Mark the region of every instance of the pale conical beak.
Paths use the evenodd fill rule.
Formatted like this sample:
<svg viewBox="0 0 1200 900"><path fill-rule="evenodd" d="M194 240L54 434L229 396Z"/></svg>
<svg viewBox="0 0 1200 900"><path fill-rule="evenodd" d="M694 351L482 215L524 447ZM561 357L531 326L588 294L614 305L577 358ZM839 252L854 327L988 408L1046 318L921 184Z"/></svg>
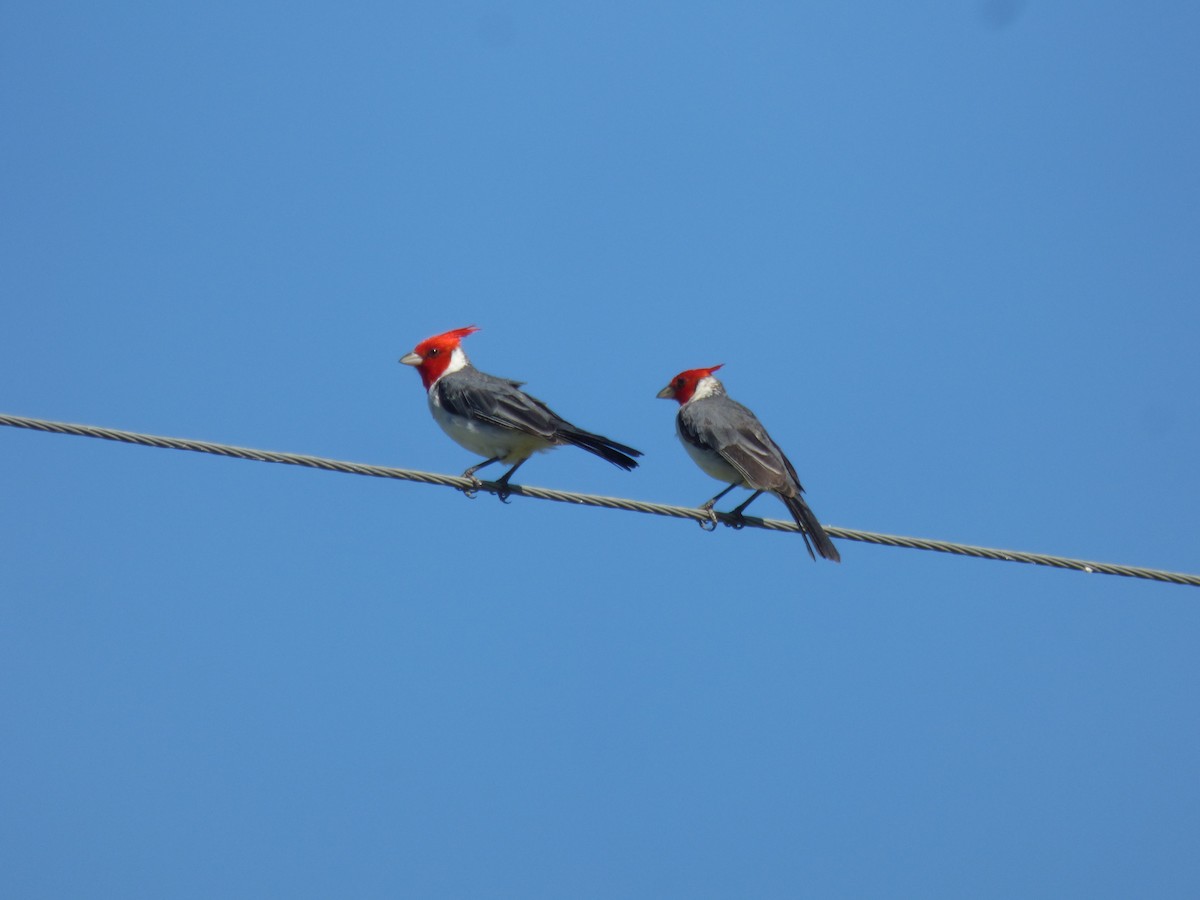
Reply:
<svg viewBox="0 0 1200 900"><path fill-rule="evenodd" d="M656 398L661 399L673 399L675 396L675 389L669 384L656 394Z"/></svg>
<svg viewBox="0 0 1200 900"><path fill-rule="evenodd" d="M399 359L399 363L412 366L419 366L423 362L423 358L415 352L411 352Z"/></svg>

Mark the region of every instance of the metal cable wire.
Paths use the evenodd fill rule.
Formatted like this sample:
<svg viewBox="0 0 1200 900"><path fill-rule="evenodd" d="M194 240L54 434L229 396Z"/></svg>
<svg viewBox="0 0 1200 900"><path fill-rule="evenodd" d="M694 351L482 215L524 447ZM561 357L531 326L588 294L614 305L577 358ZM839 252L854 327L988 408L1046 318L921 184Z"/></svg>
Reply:
<svg viewBox="0 0 1200 900"><path fill-rule="evenodd" d="M463 477L350 462L305 455L244 448L204 441L168 437L83 425L0 414L0 425L64 434L96 438L153 447L201 452L241 459L303 466L329 471L401 480L450 487L469 492L478 490L499 495L502 487L492 482L477 483ZM934 551L979 558L1033 564L1083 572L1123 576L1200 587L1200 575L1089 561L1036 553L975 546L944 541L862 531L824 525L830 537L896 547ZM510 495L692 520L704 524L712 521L712 517L703 509L511 484L506 490ZM735 528L748 527L779 531L799 531L794 522L745 516L740 518L716 512L716 520Z"/></svg>

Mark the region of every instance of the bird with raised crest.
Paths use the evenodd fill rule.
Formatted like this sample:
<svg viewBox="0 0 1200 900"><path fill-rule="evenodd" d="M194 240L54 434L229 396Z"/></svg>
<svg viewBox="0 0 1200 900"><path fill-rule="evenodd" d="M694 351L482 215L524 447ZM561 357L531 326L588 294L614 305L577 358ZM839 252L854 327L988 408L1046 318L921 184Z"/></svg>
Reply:
<svg viewBox="0 0 1200 900"><path fill-rule="evenodd" d="M510 478L534 453L565 445L577 446L627 471L637 468L638 450L575 426L551 410L546 404L521 390L522 382L495 377L473 367L461 345L464 338L480 330L472 325L426 338L398 361L418 369L434 419L453 441L485 459L462 474L477 483L475 472L498 461L511 466L496 482L500 487L499 496L505 501Z"/></svg>
<svg viewBox="0 0 1200 900"><path fill-rule="evenodd" d="M752 411L728 396L723 384L713 375L722 365L680 372L656 397L663 399L675 399L680 405L675 419L678 437L691 458L708 475L730 485L701 506L717 521L712 511L716 502L736 487L745 486L754 492L748 499L728 514L739 518L746 508L764 492L774 493L785 505L799 527L811 557L815 544L816 552L825 559L840 562L840 554L802 497L803 491L794 467Z"/></svg>

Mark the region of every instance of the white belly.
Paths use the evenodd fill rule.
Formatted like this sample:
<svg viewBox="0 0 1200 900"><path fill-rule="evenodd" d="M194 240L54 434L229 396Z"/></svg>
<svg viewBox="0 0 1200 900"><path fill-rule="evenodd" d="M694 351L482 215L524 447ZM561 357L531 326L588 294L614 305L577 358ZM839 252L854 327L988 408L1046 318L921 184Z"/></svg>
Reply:
<svg viewBox="0 0 1200 900"><path fill-rule="evenodd" d="M540 437L509 429L501 428L464 417L452 415L435 402L432 392L429 396L429 403L432 415L444 432L461 446L475 454L488 459L497 457L503 462L511 465L524 460L536 452L550 449L554 445Z"/></svg>
<svg viewBox="0 0 1200 900"><path fill-rule="evenodd" d="M680 437L680 440L688 454L699 467L707 474L716 480L731 484L738 485L743 483L742 475L722 457L716 452L699 447Z"/></svg>

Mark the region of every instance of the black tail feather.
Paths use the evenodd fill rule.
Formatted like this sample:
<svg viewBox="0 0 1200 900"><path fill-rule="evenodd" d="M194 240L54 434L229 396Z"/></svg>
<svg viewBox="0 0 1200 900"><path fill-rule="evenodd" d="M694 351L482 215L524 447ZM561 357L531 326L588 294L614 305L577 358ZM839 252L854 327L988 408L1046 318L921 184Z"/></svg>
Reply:
<svg viewBox="0 0 1200 900"><path fill-rule="evenodd" d="M823 558L835 562L841 562L840 554L810 508L799 495L792 497L781 497L796 522L800 527L810 554L815 559L813 552L813 544L816 548L816 552Z"/></svg>
<svg viewBox="0 0 1200 900"><path fill-rule="evenodd" d="M576 428L560 429L557 436L564 442L588 451L627 471L637 468L639 464L633 457L638 457L643 455L640 451L599 435Z"/></svg>

